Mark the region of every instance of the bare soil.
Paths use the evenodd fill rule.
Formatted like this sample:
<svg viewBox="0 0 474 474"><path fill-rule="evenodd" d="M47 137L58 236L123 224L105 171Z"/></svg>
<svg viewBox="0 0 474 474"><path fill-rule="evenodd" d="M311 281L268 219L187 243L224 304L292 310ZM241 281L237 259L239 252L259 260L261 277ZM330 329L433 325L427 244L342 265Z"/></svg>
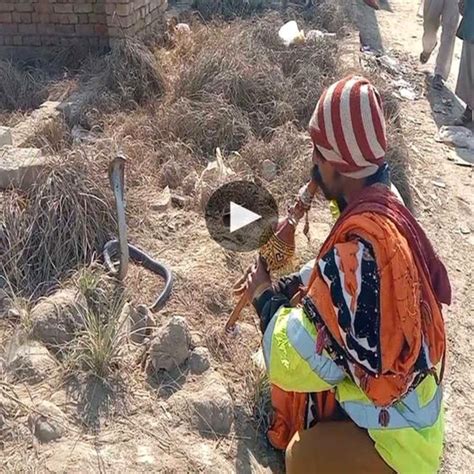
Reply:
<svg viewBox="0 0 474 474"><path fill-rule="evenodd" d="M171 267L177 278L172 299L155 319L157 325L176 315L184 316L192 325L194 345L207 345L213 357L213 368L226 378L234 403L235 417L233 430L226 436L211 434L202 437L170 412L168 404L171 394L181 390L190 390L205 384L205 377L191 375L185 366L175 374L159 379L140 370L136 363L140 350L130 344L127 357L118 376L104 383L80 375L66 377L61 370L53 377L35 386L0 384L0 388L17 404L12 438L2 440L2 472L173 472L283 472L282 456L269 447L263 432L266 420L261 411L264 401L255 388L260 379L250 357L259 349L260 337L255 317L249 309L245 309L237 336L224 338L221 331L233 304L229 290L253 256L226 252L209 237L202 213L196 205L163 213L153 210L152 205L158 194L155 176L138 176L136 169L132 177L139 183L128 197L130 207L141 211L131 216L130 241ZM449 353L445 384L446 402L446 442L443 472L471 472L474 458L472 394L474 387L472 330L474 326L473 279L474 222L473 168L459 165L455 150L434 140L439 125L451 122L462 109L452 93L454 74L443 93L435 94L426 83L425 74L433 64L421 68L417 62L421 40L421 22L417 17L418 3L412 0L395 0L383 3L383 9L376 13L355 0L352 5L353 18L360 29L363 41L394 56L411 71L409 79L422 94L418 100L402 102L401 127L410 152L410 180L416 213L448 267L454 293L454 303L445 311L449 342ZM68 422L65 436L58 441L40 446L26 428L26 418L38 400L51 400L66 414ZM325 203L317 202L311 213L311 242L298 234L299 249L294 268L313 257L330 229L332 219ZM142 268L132 267L126 282L135 303L151 303L160 288L161 282ZM358 58L358 44L351 38L347 43L348 55ZM13 331L3 326L0 340L5 341ZM303 162L308 151L304 146L300 153ZM453 72L458 68L459 46Z"/></svg>

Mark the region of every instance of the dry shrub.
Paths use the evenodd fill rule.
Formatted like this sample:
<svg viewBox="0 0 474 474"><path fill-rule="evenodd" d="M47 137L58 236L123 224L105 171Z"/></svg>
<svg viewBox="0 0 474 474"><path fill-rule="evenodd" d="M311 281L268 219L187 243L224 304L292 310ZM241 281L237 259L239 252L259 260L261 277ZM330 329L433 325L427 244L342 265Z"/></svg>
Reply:
<svg viewBox="0 0 474 474"><path fill-rule="evenodd" d="M241 110L223 100L220 96L208 95L201 101L195 101L184 98L179 100L169 107L163 109L159 125L162 134L162 138L171 141L181 140L193 148L194 153L198 155L214 156L216 148L220 147L225 151L239 150L251 135L251 127L248 119Z"/></svg>
<svg viewBox="0 0 474 474"><path fill-rule="evenodd" d="M175 84L175 97L186 97L192 99L199 99L204 95L219 94L229 103L237 107L246 113L256 135L265 136L274 128L296 118L302 127L306 127L314 107L323 89L335 80L337 73L338 47L334 39L323 39L315 43L287 48L280 42L277 32L283 21L279 15L271 14L256 22L248 21L237 22L217 33L200 34L200 44L198 54L186 60L186 64Z"/></svg>
<svg viewBox="0 0 474 474"><path fill-rule="evenodd" d="M350 21L350 13L347 0L323 0L317 4L314 8L308 10L304 10L301 15L302 19L312 28L320 29L340 35L344 34Z"/></svg>
<svg viewBox="0 0 474 474"><path fill-rule="evenodd" d="M137 41L129 39L120 42L112 48L111 52L97 61L91 59L82 72L82 86L76 97L75 112L69 119L70 125L78 124L89 127L97 121L96 117L103 113L110 113L122 108L132 109L153 99L161 98L165 92L165 80L160 66L149 49Z"/></svg>
<svg viewBox="0 0 474 474"><path fill-rule="evenodd" d="M267 7L269 2L265 0L194 0L192 5L199 13L203 19L208 20L215 17L218 17L226 19L233 19L237 17L245 17L262 11Z"/></svg>
<svg viewBox="0 0 474 474"><path fill-rule="evenodd" d="M41 123L35 132L34 138L33 138L24 146L28 146L45 149L49 152L56 153L60 152L70 147L73 142L71 132L62 118L55 118L57 119L45 121Z"/></svg>
<svg viewBox="0 0 474 474"><path fill-rule="evenodd" d="M261 166L264 160L270 160L276 164L277 168L277 175L281 175L282 179L276 178L273 182L268 184L269 190L276 196L287 198L297 192L300 186L309 178L311 166L311 146L309 138L305 132L301 132L295 125L289 123L280 127L275 130L270 141L261 140L254 138L249 141L243 149L239 152L240 158L257 176L261 176ZM231 165L238 170L238 162Z"/></svg>
<svg viewBox="0 0 474 474"><path fill-rule="evenodd" d="M323 38L311 44L296 46L280 52L278 56L283 72L289 81L289 102L301 127L306 128L316 105L324 89L332 84L337 79L338 51L338 46L336 40Z"/></svg>
<svg viewBox="0 0 474 474"><path fill-rule="evenodd" d="M294 118L291 108L287 102L287 98L289 87L278 65L271 62L258 48L258 44L246 44L242 32L231 27L227 32L231 35L239 33L232 42L224 36L209 37L207 43L195 61L184 70L176 84L175 96L193 99L200 99L211 94L221 95L226 101L242 110L247 114L253 130L258 135L264 135L267 130L278 126Z"/></svg>
<svg viewBox="0 0 474 474"><path fill-rule="evenodd" d="M407 207L411 210L413 210L413 198L411 190L410 181L409 151L402 134L402 131L398 129L391 123L388 129L388 149L386 159L390 167L391 177L393 182L399 191Z"/></svg>
<svg viewBox="0 0 474 474"><path fill-rule="evenodd" d="M28 193L24 195L16 192L7 195L2 217L5 227L7 242L6 252L2 255L0 273L4 275L14 292L21 296L41 296L72 270L89 261L100 251L114 229L114 213L104 192L105 185L98 177L97 168L93 161L78 155L56 162L50 166Z"/></svg>
<svg viewBox="0 0 474 474"><path fill-rule="evenodd" d="M33 72L26 69L19 68L10 61L2 60L0 63L0 110L12 111L17 110L29 110L37 108L47 97L47 92L44 86L44 79L38 71Z"/></svg>

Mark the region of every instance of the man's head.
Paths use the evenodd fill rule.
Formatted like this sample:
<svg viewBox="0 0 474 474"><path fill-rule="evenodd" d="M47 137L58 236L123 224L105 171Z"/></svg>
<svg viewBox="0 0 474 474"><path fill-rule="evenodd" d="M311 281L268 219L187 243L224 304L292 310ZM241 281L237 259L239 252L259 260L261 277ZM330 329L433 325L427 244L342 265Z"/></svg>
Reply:
<svg viewBox="0 0 474 474"><path fill-rule="evenodd" d="M313 177L320 187L327 199L337 199L343 197L352 190L363 186L366 178L376 173L383 164L387 146L385 123L381 99L377 90L364 78L352 76L335 83L323 93L312 116L309 126L309 131L314 145L313 158Z"/></svg>

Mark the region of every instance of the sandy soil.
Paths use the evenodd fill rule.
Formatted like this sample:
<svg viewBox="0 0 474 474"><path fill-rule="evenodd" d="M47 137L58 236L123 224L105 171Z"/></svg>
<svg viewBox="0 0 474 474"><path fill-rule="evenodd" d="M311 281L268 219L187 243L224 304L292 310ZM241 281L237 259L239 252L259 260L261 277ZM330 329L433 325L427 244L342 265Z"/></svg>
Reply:
<svg viewBox="0 0 474 474"><path fill-rule="evenodd" d="M474 237L474 219L473 168L455 165L453 160L458 159L454 150L435 141L434 137L439 126L451 123L463 109L453 94L459 65L461 42L457 40L455 56L451 75L446 88L442 93L435 93L428 87L423 97L416 101L403 102L402 126L411 152L411 163L418 217L432 239L448 268L454 295L453 305L445 311L449 343L449 352L445 385L446 401L446 441L444 465L444 472L471 472L474 461L474 411L472 407L472 394L474 389L473 354L474 346L470 335L473 329L474 305L473 301ZM422 21L417 15L419 2L414 0L391 0L382 3L383 9L376 13L363 6L354 6L355 17L361 32L361 38L376 48L382 47L385 51L395 50L406 54L412 62L415 72L432 73L436 50L427 66L418 66L417 59L421 51ZM439 187L441 182L446 187Z"/></svg>
<svg viewBox="0 0 474 474"><path fill-rule="evenodd" d="M185 371L170 379L157 381L138 370L134 364L136 355L133 351L120 378L104 387L83 378L65 380L61 373L36 387L16 386L15 395L21 402L18 409L18 441L3 445L5 464L0 466L2 472L233 472L245 473L282 470L281 457L269 447L263 435L257 431L253 415L256 377L251 371L250 357L259 347L259 332L251 311L245 309L237 338L222 339L221 329L233 305L230 288L252 256L226 252L209 238L201 211L196 210L173 210L165 214L146 208L156 197L149 191L140 203L147 211L140 214L142 220L130 226L130 240L172 267L177 279L173 297L158 317L157 325L178 314L185 317L192 326L194 343L208 345L213 357L213 368L226 378L234 402L235 418L233 431L226 437L200 436L169 413L168 399L172 393L181 390L193 390L206 382ZM406 78L421 92L419 100L402 102L401 124L410 153L410 173L416 213L448 267L454 291L453 305L445 311L450 345L446 378L446 443L444 472L471 472L474 461L474 416L470 402L474 388L473 344L469 336L474 327L473 278L474 221L473 168L459 165L455 150L434 141L435 134L441 124L451 122L462 109L451 92L455 81L454 73L443 93L434 94L425 83L425 73L433 66L419 67L416 59L419 55L422 29L417 13L418 3L412 0L392 0L378 13L353 0L353 18L360 28L362 41L399 59L409 72ZM59 442L42 445L33 442L25 423L31 404L42 399L51 400L67 414L70 424L66 435ZM309 244L300 234L299 263L312 259L330 229L331 218L325 204L317 203L311 214L312 239ZM145 303L152 301L157 291L157 279L140 268L132 267L127 283L136 302ZM358 44L350 43L351 55L356 55ZM458 46L453 72L458 68L459 50ZM130 196L130 201L138 201L140 197Z"/></svg>

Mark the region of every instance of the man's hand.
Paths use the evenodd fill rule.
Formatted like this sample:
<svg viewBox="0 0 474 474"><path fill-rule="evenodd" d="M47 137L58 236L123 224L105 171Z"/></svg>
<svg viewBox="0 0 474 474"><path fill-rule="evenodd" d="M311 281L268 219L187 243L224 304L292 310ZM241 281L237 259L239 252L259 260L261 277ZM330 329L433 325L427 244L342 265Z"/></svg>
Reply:
<svg viewBox="0 0 474 474"><path fill-rule="evenodd" d="M266 290L272 287L271 279L264 263L259 256L256 261L246 272L242 278L238 281L234 287L234 294L239 297L246 294L249 301L252 301L257 298Z"/></svg>

